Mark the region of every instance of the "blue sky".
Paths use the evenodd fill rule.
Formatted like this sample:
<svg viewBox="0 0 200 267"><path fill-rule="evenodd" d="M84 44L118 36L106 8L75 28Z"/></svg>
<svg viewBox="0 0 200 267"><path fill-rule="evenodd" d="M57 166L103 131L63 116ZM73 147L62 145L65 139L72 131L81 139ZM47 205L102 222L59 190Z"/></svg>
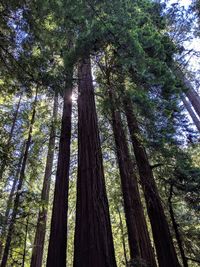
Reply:
<svg viewBox="0 0 200 267"><path fill-rule="evenodd" d="M191 40L184 43L185 48L190 49L194 49L196 51L200 52L200 38L195 38ZM200 65L199 58L196 56L192 56L190 59L189 65L188 66L192 71L196 72L196 73L200 71ZM190 4L191 6L192 0L169 0L169 4L178 3L186 8L188 8ZM196 89L199 93L200 91L200 86L197 86ZM189 60L189 55L188 58Z"/></svg>
<svg viewBox="0 0 200 267"><path fill-rule="evenodd" d="M176 0L171 0L168 2L173 3L179 3L184 6L187 7L193 2L190 0L178 0L180 1Z"/></svg>

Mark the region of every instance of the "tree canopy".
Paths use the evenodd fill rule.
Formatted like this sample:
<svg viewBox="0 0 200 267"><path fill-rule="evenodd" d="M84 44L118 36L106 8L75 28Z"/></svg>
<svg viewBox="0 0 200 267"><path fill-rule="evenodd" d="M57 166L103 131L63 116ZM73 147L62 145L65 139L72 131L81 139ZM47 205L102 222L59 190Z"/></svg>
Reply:
<svg viewBox="0 0 200 267"><path fill-rule="evenodd" d="M170 1L138 0L66 0L4 1L0 3L0 202L0 253L1 267L9 266L54 267L114 267L118 266L155 267L196 267L200 264L199 252L200 246L199 239L200 141L199 51L196 45L199 41L199 1L192 1L188 7Z"/></svg>

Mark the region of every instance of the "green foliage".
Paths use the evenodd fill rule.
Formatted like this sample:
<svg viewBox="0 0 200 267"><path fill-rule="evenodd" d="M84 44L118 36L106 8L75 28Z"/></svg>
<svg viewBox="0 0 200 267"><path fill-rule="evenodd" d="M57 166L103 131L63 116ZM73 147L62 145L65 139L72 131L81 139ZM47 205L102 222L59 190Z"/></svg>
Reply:
<svg viewBox="0 0 200 267"><path fill-rule="evenodd" d="M122 114L123 122L127 126L123 113L122 97L124 92L132 103L141 131L140 140L147 150L157 183L169 220L168 208L169 186L173 185L173 207L179 227L187 256L198 260L199 238L199 210L200 160L196 132L193 133L195 142L191 145L184 136L192 133L186 129L188 123L181 113L179 92L183 87L174 72L174 61L177 54L181 54L183 50L183 40L191 37L190 27L194 27L193 16L177 4L164 12L165 7L156 1L144 0L131 1L107 0L99 1L55 0L13 1L1 1L0 6L0 122L0 160L8 159L0 186L0 226L8 228L5 224L5 213L8 197L15 178L20 153L29 130L33 99L37 86L39 91L36 119L33 129L25 180L22 192L18 217L9 255L9 266L17 266L21 264L24 251L24 243L26 247L26 261L25 266L29 266L36 227L38 210L43 206L40 197L45 167L49 129L51 124L52 96L55 92L63 96L63 91L73 86L76 95L77 78L76 67L80 58L91 55L95 85L96 100L104 164L104 168L117 263L120 267L126 264L125 253L129 262L128 240L120 184L119 173L116 162L116 153L110 123L110 102L107 96L109 85L113 88L117 96L116 104ZM75 219L77 162L77 110L73 101L73 123L69 202L68 227L68 265L73 266L73 246ZM23 95L11 144L7 145L17 101L22 90ZM52 206L54 185L52 185L49 208L47 231L47 241L50 231L50 217ZM48 242L45 245L44 267L45 265ZM27 220L28 218L28 236L25 242ZM57 154L54 163L54 174L56 169ZM59 114L61 118L62 108L60 104ZM139 264L135 260L131 266ZM130 145L133 161L134 156ZM125 242L125 249L121 245ZM198 0L196 6L198 12ZM58 129L61 123L59 119ZM175 32L176 38L172 37Z"/></svg>

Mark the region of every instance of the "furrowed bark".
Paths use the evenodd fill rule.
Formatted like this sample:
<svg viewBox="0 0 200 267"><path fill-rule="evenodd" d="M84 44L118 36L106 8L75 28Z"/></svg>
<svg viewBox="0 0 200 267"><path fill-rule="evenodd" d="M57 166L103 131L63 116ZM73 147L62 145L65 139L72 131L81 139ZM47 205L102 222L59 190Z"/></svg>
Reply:
<svg viewBox="0 0 200 267"><path fill-rule="evenodd" d="M36 108L37 100L37 95L38 87L36 90L36 94L35 99L33 105L33 109L28 136L28 138L26 142L24 155L23 158L22 165L20 173L19 181L17 189L16 196L14 201L14 205L10 223L8 230L3 256L1 264L1 267L6 267L9 253L12 237L14 231L16 219L18 212L18 207L19 209L21 191L23 186L23 184L25 177L25 173L26 165L28 158L29 148L31 144L32 136L33 125L35 121Z"/></svg>
<svg viewBox="0 0 200 267"><path fill-rule="evenodd" d="M131 260L134 261L134 258L138 263L140 262L152 267L156 266L156 263L149 235L146 223L137 182L137 178L134 172L134 168L132 160L130 154L126 137L122 121L120 112L116 109L117 105L114 96L113 90L110 87L109 92L109 96L111 107L112 120L112 124L116 147L117 152L117 156L120 173L122 190L124 202L124 208L127 226Z"/></svg>
<svg viewBox="0 0 200 267"><path fill-rule="evenodd" d="M89 57L81 59L78 66L78 86L79 90L78 107L78 166L77 195L76 218L74 249L74 267L116 267L113 242L108 203L106 192L101 151L95 102L94 95L94 89L92 81L91 66Z"/></svg>
<svg viewBox="0 0 200 267"><path fill-rule="evenodd" d="M180 267L175 250L167 221L158 191L154 178L152 170L150 165L148 159L145 149L140 139L140 133L136 118L133 112L133 109L130 98L124 97L124 108L127 119L129 129L132 143L137 164L139 172L141 182L146 202L148 214L150 219L153 235L154 241L156 248L159 265L161 267Z"/></svg>
<svg viewBox="0 0 200 267"><path fill-rule="evenodd" d="M33 248L31 262L31 267L41 267L42 265L42 261L44 248L44 244L46 231L47 216L49 197L51 178L53 166L54 153L56 136L56 126L55 124L57 120L58 106L58 97L57 94L54 98L54 103L52 119L48 148L46 163L45 173L44 178L43 185L42 189L41 198L42 205L38 215L37 225L36 230Z"/></svg>
<svg viewBox="0 0 200 267"><path fill-rule="evenodd" d="M47 267L66 267L66 261L67 239L67 222L68 200L69 174L70 162L70 152L71 130L71 120L72 106L71 95L72 89L66 89L64 95L64 102L62 119L61 134L60 138L58 159L56 177L53 206L50 235L47 260Z"/></svg>

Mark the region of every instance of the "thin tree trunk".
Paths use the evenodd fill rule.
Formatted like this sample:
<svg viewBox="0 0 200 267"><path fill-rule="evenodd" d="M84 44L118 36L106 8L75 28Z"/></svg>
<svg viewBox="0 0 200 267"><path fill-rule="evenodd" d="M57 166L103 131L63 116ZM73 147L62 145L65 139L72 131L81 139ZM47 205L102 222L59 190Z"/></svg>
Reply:
<svg viewBox="0 0 200 267"><path fill-rule="evenodd" d="M49 243L47 261L47 267L66 267L66 261L67 239L67 222L68 200L69 174L70 162L70 152L71 130L71 116L72 110L71 93L71 89L66 89L64 96L64 103L62 119L61 134L60 139L58 159L56 178L54 197L51 224L50 238Z"/></svg>
<svg viewBox="0 0 200 267"><path fill-rule="evenodd" d="M133 179L135 179L133 172L130 156L128 151L128 147L126 143L126 138L122 128L121 119L119 112L115 112L112 116L113 131L114 133L117 155L118 163L120 172L122 192L123 193L124 207L125 214L128 233L128 236L131 260L135 259L138 261L140 260L141 256L139 244L139 237L136 224L136 220L138 219L136 215L135 205L137 200L138 205L138 194L135 194L137 190L136 190Z"/></svg>
<svg viewBox="0 0 200 267"><path fill-rule="evenodd" d="M146 152L140 140L140 133L136 118L133 112L133 109L130 98L124 97L124 107L126 115L131 138L135 156L140 176L140 178L147 206L147 209L151 224L154 240L156 248L159 265L161 267L179 267L179 264L167 221L158 191L154 178L152 170L150 166Z"/></svg>
<svg viewBox="0 0 200 267"><path fill-rule="evenodd" d="M119 217L120 224L121 236L123 248L124 254L124 256L126 267L128 263L128 260L126 250L126 244L124 236L124 231L122 219L121 215L120 210L118 207L117 209Z"/></svg>
<svg viewBox="0 0 200 267"><path fill-rule="evenodd" d="M17 169L12 186L8 199L7 204L6 211L4 217L3 226L1 231L0 250L0 258L1 258L3 246L3 242L6 236L6 230L8 223L9 216L12 206L13 197L15 192L19 176L21 168L21 166L24 154L24 148L25 144L24 144L22 149L21 154L17 168Z"/></svg>
<svg viewBox="0 0 200 267"><path fill-rule="evenodd" d="M86 58L80 60L78 67L78 86L79 90L78 107L78 170L77 193L76 219L74 249L74 267L116 267L113 242L108 203L106 192L101 151L95 102L94 95L94 89L92 79L90 59L86 57Z"/></svg>
<svg viewBox="0 0 200 267"><path fill-rule="evenodd" d="M116 110L117 104L115 102L113 90L110 87L109 91L109 95L111 106L112 120L112 124L114 135L117 152L117 155L120 173L124 205L125 214L127 226L131 260L133 261L135 259L139 262L146 262L146 265L152 267L156 266L155 256L154 255L146 223L137 182L137 178L134 172L134 167L131 158L124 130L120 112Z"/></svg>
<svg viewBox="0 0 200 267"><path fill-rule="evenodd" d="M185 77L185 75L179 66L177 64L175 71L176 74L179 79L180 79L187 89L187 91L185 93L193 107L200 119L200 97L196 91L194 90L193 86L189 80Z"/></svg>
<svg viewBox="0 0 200 267"><path fill-rule="evenodd" d="M187 84L189 89L190 88L186 93L186 95L190 101L192 105L199 117L200 119L200 97L196 91L195 91L190 83L190 82L187 81L186 86Z"/></svg>
<svg viewBox="0 0 200 267"><path fill-rule="evenodd" d="M23 184L25 177L25 170L28 157L29 150L30 144L31 146L32 134L33 126L35 119L36 109L37 97L37 93L38 87L36 90L36 94L35 99L33 105L33 109L28 136L28 138L26 142L26 145L21 168L18 186L17 188L16 197L15 196L13 211L9 227L7 235L6 243L5 245L4 252L1 264L1 267L6 267L7 262L10 248L12 237L14 230L16 219L17 214L20 201L20 197Z"/></svg>
<svg viewBox="0 0 200 267"><path fill-rule="evenodd" d="M182 100L184 105L191 117L196 127L199 131L200 133L200 121L197 117L193 110L192 111L192 107L191 107L189 102L188 102L184 96L182 96Z"/></svg>
<svg viewBox="0 0 200 267"><path fill-rule="evenodd" d="M25 232L24 247L23 253L22 266L23 267L25 266L26 255L27 243L28 232L29 220L29 215L28 213L26 227Z"/></svg>
<svg viewBox="0 0 200 267"><path fill-rule="evenodd" d="M183 265L184 267L188 267L188 261L184 251L182 240L179 232L178 225L175 218L173 208L172 202L173 190L173 186L171 183L170 188L169 196L168 200L169 208L170 215L174 230L176 237L177 242L178 244L182 259Z"/></svg>
<svg viewBox="0 0 200 267"><path fill-rule="evenodd" d="M48 147L48 151L47 155L45 172L41 197L42 206L39 212L38 217L37 225L33 248L31 262L31 267L40 267L42 266L42 262L44 247L44 245L46 230L47 215L49 198L50 187L51 179L53 164L54 154L56 135L56 126L55 124L57 120L58 104L58 97L57 94L54 98L54 103L52 119L50 134Z"/></svg>
<svg viewBox="0 0 200 267"><path fill-rule="evenodd" d="M18 115L21 102L22 96L22 94L21 94L17 105L16 110L14 113L13 118L11 129L9 135L6 146L7 151L4 155L0 169L0 180L2 180L3 176L3 174L8 163L8 159L9 151L13 134L15 128Z"/></svg>

